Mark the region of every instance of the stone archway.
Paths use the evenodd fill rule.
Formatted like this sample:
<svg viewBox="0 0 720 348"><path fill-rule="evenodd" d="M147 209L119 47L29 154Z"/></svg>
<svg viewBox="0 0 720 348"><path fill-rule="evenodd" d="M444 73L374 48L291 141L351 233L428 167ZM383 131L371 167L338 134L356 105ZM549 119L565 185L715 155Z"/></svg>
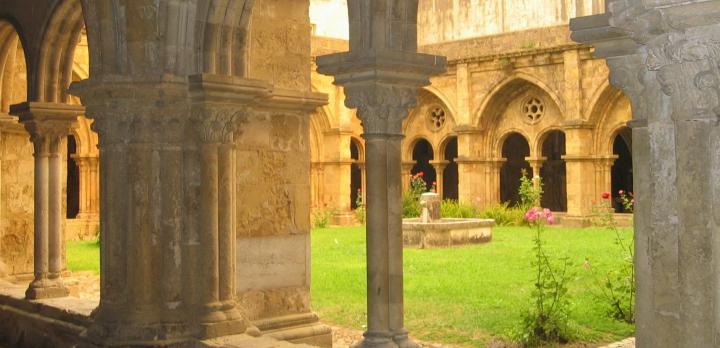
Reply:
<svg viewBox="0 0 720 348"><path fill-rule="evenodd" d="M513 132L506 136L502 146L502 156L506 160L500 169L500 197L502 202L507 202L511 205L516 205L520 201L518 193L519 181L522 175L524 169L528 175L533 176L532 169L526 158L530 153L530 147L526 138L521 133Z"/></svg>
<svg viewBox="0 0 720 348"><path fill-rule="evenodd" d="M436 181L436 170L430 162L434 159L434 151L430 142L424 139L419 139L413 147L412 158L415 162L415 163L410 173L414 175L423 172L423 180L424 180L428 189L430 189Z"/></svg>
<svg viewBox="0 0 720 348"><path fill-rule="evenodd" d="M623 127L618 131L613 140L613 154L617 157L612 165L611 174L611 193L613 198L612 203L615 211L619 213L626 212L622 204L619 199L619 191L622 190L626 192L633 192L633 182L632 145L632 131L627 127Z"/></svg>
<svg viewBox="0 0 720 348"><path fill-rule="evenodd" d="M542 207L548 208L554 211L567 211L567 193L566 164L563 158L566 152L565 135L563 131L555 130L546 134L542 143L542 155L544 159L543 164L540 170L540 175L543 180L543 194L541 202Z"/></svg>
<svg viewBox="0 0 720 348"><path fill-rule="evenodd" d="M446 143L444 150L444 159L447 163L443 171L442 196L443 199L449 199L458 200L459 196L459 190L458 167L456 160L458 156L458 142L457 137L451 137Z"/></svg>

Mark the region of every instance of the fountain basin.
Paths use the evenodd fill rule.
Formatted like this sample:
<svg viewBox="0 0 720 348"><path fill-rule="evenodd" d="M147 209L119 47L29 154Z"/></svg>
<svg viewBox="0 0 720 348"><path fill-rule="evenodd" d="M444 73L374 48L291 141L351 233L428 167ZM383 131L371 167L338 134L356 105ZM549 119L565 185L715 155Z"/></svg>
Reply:
<svg viewBox="0 0 720 348"><path fill-rule="evenodd" d="M474 219L452 218L444 218L437 220L425 222L420 218L403 219L403 242L405 247L431 248L450 247L460 245L485 243L490 241L492 237L492 228L495 224L495 220L491 219Z"/></svg>

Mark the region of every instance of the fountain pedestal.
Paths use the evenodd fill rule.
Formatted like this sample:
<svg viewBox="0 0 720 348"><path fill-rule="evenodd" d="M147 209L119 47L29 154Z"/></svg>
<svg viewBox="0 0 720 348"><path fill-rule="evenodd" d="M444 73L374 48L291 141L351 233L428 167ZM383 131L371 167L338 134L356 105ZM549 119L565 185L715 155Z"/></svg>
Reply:
<svg viewBox="0 0 720 348"><path fill-rule="evenodd" d="M487 243L492 239L492 228L495 224L494 219L456 218L441 218L440 207L441 202L438 193L426 193L421 196L420 202L422 209L420 218L403 219L403 245L406 247L429 248L448 247L469 244Z"/></svg>

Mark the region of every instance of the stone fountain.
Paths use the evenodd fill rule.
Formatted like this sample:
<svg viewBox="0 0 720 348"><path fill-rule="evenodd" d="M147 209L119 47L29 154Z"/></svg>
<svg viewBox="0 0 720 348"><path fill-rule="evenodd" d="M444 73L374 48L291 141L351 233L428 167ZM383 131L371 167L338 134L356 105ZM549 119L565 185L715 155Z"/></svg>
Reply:
<svg viewBox="0 0 720 348"><path fill-rule="evenodd" d="M492 237L492 228L496 221L492 219L460 218L441 218L440 199L438 193L423 193L420 198L421 214L419 218L403 219L403 238L404 246L409 247L425 248L448 247L467 244L475 244L489 242Z"/></svg>

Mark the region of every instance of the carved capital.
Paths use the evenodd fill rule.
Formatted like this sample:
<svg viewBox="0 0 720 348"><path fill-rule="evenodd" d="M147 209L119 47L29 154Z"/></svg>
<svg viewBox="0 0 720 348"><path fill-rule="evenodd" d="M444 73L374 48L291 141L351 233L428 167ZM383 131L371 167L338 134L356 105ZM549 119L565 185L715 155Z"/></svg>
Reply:
<svg viewBox="0 0 720 348"><path fill-rule="evenodd" d="M380 135L402 135L402 122L404 118L408 116L409 109L415 107L417 103L418 88L413 87L373 84L365 86L348 86L345 91L346 95L345 103L347 107L358 109L357 114L362 122L365 134Z"/></svg>
<svg viewBox="0 0 720 348"><path fill-rule="evenodd" d="M192 115L190 125L195 131L199 141L206 144L231 144L233 141L233 135L238 128L238 124L244 119L243 114L248 111L243 107L200 107L194 109Z"/></svg>
<svg viewBox="0 0 720 348"><path fill-rule="evenodd" d="M18 116L20 121L28 132L35 149L35 154L40 156L51 155L58 155L60 150L60 146L68 135L70 135L72 128L77 121L77 117L84 112L84 108L78 105L74 105L57 103L26 102L11 106L11 114Z"/></svg>

